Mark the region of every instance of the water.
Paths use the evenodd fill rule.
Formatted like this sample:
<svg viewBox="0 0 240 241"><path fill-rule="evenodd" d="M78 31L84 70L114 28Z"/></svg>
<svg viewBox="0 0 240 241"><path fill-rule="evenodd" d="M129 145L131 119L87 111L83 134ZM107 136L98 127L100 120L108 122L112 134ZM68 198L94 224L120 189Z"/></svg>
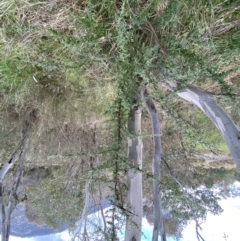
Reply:
<svg viewBox="0 0 240 241"><path fill-rule="evenodd" d="M202 230L200 232L202 237L207 241L239 241L240 233L239 223L240 211L240 197L231 198L233 197L220 201L221 206L224 209L223 213L218 216L215 216L209 213L205 222L201 224ZM68 229L56 232L45 226L39 226L32 224L28 224L26 229L26 223L21 223L25 225L25 231L22 228L22 233L19 232L21 227L12 226L12 230L9 241L38 241L42 240L47 241L67 241L71 240ZM184 229L182 233L182 237L179 241L198 241L195 231L195 222L191 221ZM152 233L152 226L144 217L142 224L142 230L144 234L141 241L150 241ZM174 241L178 239L168 237L167 241ZM16 229L21 236L22 237L17 237ZM19 212L18 215L22 216L25 214ZM24 222L27 220L23 218L21 220ZM17 222L13 222L13 225L17 225ZM44 236L44 232L49 234L45 235ZM24 236L23 232L25 232Z"/></svg>

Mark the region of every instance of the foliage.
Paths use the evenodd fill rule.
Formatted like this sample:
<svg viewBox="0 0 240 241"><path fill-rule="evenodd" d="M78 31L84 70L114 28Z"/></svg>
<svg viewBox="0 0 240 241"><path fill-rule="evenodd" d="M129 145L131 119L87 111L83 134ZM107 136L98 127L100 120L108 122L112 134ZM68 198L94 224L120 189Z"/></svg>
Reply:
<svg viewBox="0 0 240 241"><path fill-rule="evenodd" d="M239 8L237 1L201 0L176 1L172 0L121 1L105 0L100 2L95 0L82 1L76 0L51 1L13 0L0 2L0 49L1 53L0 66L0 142L1 146L0 157L5 158L13 151L21 134L19 126L28 109L36 108L39 112L38 121L32 133L28 156L29 164L60 165L76 163L86 172L81 179L75 176L70 178L79 191L65 191L67 173L56 171L51 178L42 180L45 194L44 199L49 206L35 206L37 210L44 209L44 220L56 227L56 223L51 217L54 203L59 202L56 213L66 209L64 205L72 200L70 207L75 207L70 220L76 220L77 214L83 206L83 195L81 191L88 176L105 184L110 190L108 194L113 197L115 206L123 207L126 190L125 172L129 167L126 161L125 152L126 138L129 134L126 128L130 110L138 104L135 96L138 88L147 84L151 94L156 101L162 123L162 139L164 150L164 157L184 186L191 186L184 176L186 171L191 178L198 180L204 177L203 184L207 187L212 187L214 176L225 175L219 170L210 170L202 175L200 170L189 165L196 154L208 152L228 152L219 135L207 119L191 105L178 100L175 93L170 93L163 88L161 84L170 79L179 80L182 89L187 84L195 84L212 93L233 117L235 121L239 121L239 81ZM220 211L211 191L205 189L200 193L194 181L192 185L194 194L181 192L174 182L166 166L163 170L163 182L169 183L163 189L164 202L172 205L173 214L184 219L195 218L204 217L208 208L215 212ZM151 138L148 121L143 113L143 139L145 143L144 157L146 170L150 169ZM92 168L90 162L97 154L100 162ZM152 180L152 176L143 170L147 180ZM96 140L93 141L92 133L96 127ZM146 195L152 190L147 188ZM62 213L61 220L66 219ZM178 208L181 212L175 213Z"/></svg>
<svg viewBox="0 0 240 241"><path fill-rule="evenodd" d="M73 226L78 219L79 218L79 214L83 207L83 194L81 191L83 188L84 182L77 173L73 178L73 174L69 180L64 177L69 174L64 173L69 170L64 167L52 169L52 170L48 176L37 182L37 186L28 187L27 191L27 195L30 203L28 205L37 212L41 223L45 223L56 230L64 225L68 225ZM74 180L74 184L72 183Z"/></svg>

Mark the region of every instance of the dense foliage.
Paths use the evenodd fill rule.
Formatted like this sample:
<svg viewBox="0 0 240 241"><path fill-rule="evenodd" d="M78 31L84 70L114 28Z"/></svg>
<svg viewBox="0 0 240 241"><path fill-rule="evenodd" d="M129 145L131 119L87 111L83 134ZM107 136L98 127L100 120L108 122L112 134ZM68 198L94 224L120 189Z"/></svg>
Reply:
<svg viewBox="0 0 240 241"><path fill-rule="evenodd" d="M227 159L228 150L218 132L206 117L192 105L178 99L175 92L170 92L163 86L166 80L174 79L179 81L182 89L188 84L193 84L203 88L214 95L235 121L239 121L239 92L240 18L239 1L201 0L176 1L172 0L139 0L135 1L91 0L59 0L53 1L21 0L3 0L0 5L0 156L4 161L13 152L20 138L22 122L29 111L34 108L38 110L38 119L32 131L27 156L27 165L34 166L71 165L70 169L53 172L53 183L47 177L42 182L44 193L44 200L48 207L34 204L36 209L44 209L44 221L55 227L55 221L50 216L59 212L64 223L65 216L58 210L66 210L64 204L72 202L69 208L76 207L72 212L68 209L72 222L76 221L78 212L83 208L84 185L87 179L96 180L91 185L91 195L98 189L97 182L104 183L104 197L111 196L114 200L113 204L126 214L123 208L126 191L126 182L125 173L129 166L126 162L126 139L129 134L126 127L129 112L136 103L135 98L136 85L148 85L149 91L156 103L162 125L162 138L165 164L161 164L163 176L161 186L164 208L180 220L204 218L207 210L217 213L220 209L212 191L208 189L213 186L213 179L223 175L234 176L230 171L221 169L217 166L214 170L199 167L199 159L204 159L203 154L208 153L223 155ZM151 200L151 186L150 161L152 151L150 123L144 111L142 124L144 148L144 157L145 195ZM205 189L198 189L199 183L195 180L200 180ZM63 194L70 198L60 202ZM75 190L67 188L69 181ZM36 195L30 189L29 196ZM192 192L187 192L185 188L191 188ZM182 184L178 185L173 176ZM75 170L71 176L69 171ZM51 206L52 212L47 212Z"/></svg>

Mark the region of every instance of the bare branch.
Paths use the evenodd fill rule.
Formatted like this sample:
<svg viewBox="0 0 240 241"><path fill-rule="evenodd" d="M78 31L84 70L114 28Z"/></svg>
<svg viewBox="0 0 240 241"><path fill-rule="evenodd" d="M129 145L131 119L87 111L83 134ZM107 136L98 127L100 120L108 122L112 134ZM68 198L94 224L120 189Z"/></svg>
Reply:
<svg viewBox="0 0 240 241"><path fill-rule="evenodd" d="M125 232L125 241L133 240L140 241L141 239L142 213L143 215L142 192L142 140L140 135L141 133L141 120L142 108L141 104L142 100L142 94L143 86L137 86L135 94L133 104L137 103L136 106L133 106L129 113L128 128L129 133L128 142L128 153L127 155L130 166L136 166L138 170L132 168L128 170L127 177L128 184L127 203L130 207L130 212L135 213L131 217L127 217L126 227Z"/></svg>
<svg viewBox="0 0 240 241"><path fill-rule="evenodd" d="M196 219L195 221L194 219L196 226L195 225L196 234L198 241L205 241L205 240L201 235L199 232L199 229L202 230L202 228Z"/></svg>
<svg viewBox="0 0 240 241"><path fill-rule="evenodd" d="M175 176L173 172L165 159L165 158L162 157L162 159L168 170L171 176L179 186L181 189L183 187L181 183L179 181Z"/></svg>
<svg viewBox="0 0 240 241"><path fill-rule="evenodd" d="M154 148L153 153L152 165L153 181L154 203L154 223L152 240L157 241L160 232L162 241L166 241L166 236L164 226L164 222L163 222L161 202L160 189L159 187L161 179L160 165L162 156L162 151L160 134L160 123L156 108L154 104L153 100L148 94L147 90L145 88L144 95L147 109L149 116L151 120L152 129L153 143Z"/></svg>
<svg viewBox="0 0 240 241"><path fill-rule="evenodd" d="M239 170L240 170L240 134L237 126L225 111L218 105L216 101L211 94L204 90L195 86L191 85L186 86L184 89L179 89L180 83L176 80L172 79L172 80L166 82L170 85L172 89L168 88L170 90L176 92L178 96L192 103L198 107L212 122L219 131L226 143ZM170 77L166 75L166 78Z"/></svg>

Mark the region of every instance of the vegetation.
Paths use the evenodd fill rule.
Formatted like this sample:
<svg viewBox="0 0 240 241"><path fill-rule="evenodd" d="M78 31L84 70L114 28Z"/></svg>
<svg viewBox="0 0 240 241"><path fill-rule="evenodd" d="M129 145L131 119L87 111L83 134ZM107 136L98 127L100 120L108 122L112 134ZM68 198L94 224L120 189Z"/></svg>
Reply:
<svg viewBox="0 0 240 241"><path fill-rule="evenodd" d="M40 217L54 227L58 224L52 216L54 212L58 212L63 223L67 220L61 210L67 210L73 224L78 218L78 213L82 211L81 217L86 217L88 212L85 207L87 193L93 198L97 196L99 200L109 197L113 206L111 220L106 222L102 231L110 235L104 239L112 239L121 229L122 217L131 218L131 208L127 204L125 198L129 189L126 174L130 169L143 174L144 195L149 199L153 199L151 182L156 179L151 172L150 160L153 152L151 124L144 108L144 102L152 98L161 123L161 139L163 151L161 165L161 179L158 179L163 208L170 211L172 216L184 222L192 218L196 219L205 218L206 211L217 213L221 210L212 191L213 177L233 175L233 171L217 168L207 170L196 165L205 154L219 155L228 160L228 147L215 127L205 114L198 109L191 103L181 100L177 94L193 85L202 88L216 100L231 117L235 123L239 123L240 115L239 107L240 41L239 2L227 0L192 1L156 0L121 1L71 0L42 1L34 0L3 0L0 4L0 131L0 156L2 164L12 156L21 138L22 124L27 120L32 110L37 110L37 115L29 134L29 143L25 162L27 166L57 166L62 167L41 181L45 197L32 205L39 211L44 209ZM126 157L126 138L143 139L143 169L133 164ZM142 133L136 133L126 126L132 121L130 113L138 108L142 110ZM139 98L138 93L145 88L150 93ZM28 196L32 198L37 194L31 188L27 190ZM199 182L195 180L202 180L201 184L207 187L202 190L198 188ZM170 86L175 81L178 86ZM186 191L189 187L192 193Z"/></svg>

